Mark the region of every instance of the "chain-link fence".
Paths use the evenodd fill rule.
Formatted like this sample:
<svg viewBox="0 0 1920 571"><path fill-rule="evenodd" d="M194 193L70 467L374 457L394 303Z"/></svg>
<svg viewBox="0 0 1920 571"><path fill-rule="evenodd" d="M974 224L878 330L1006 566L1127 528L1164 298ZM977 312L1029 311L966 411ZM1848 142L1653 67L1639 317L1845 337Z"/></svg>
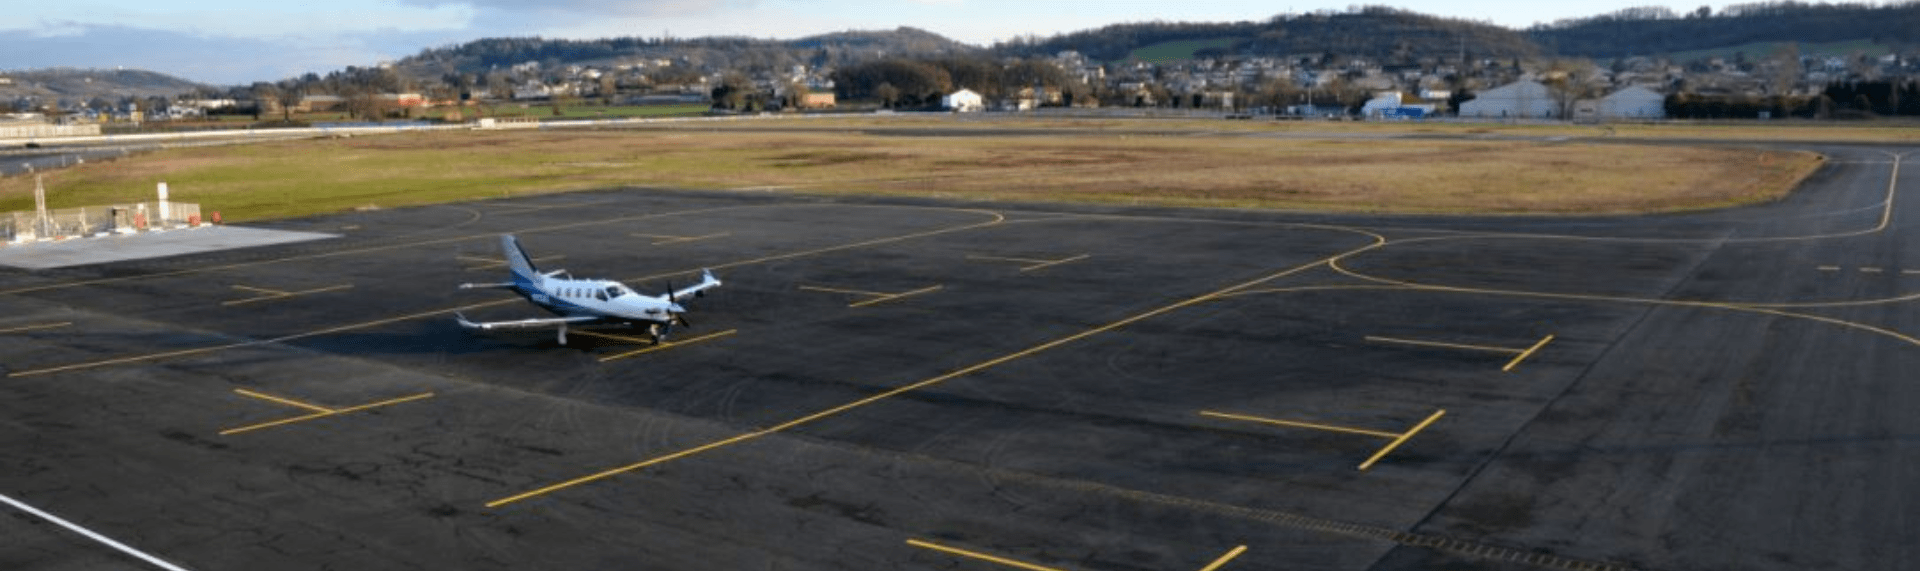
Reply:
<svg viewBox="0 0 1920 571"><path fill-rule="evenodd" d="M72 238L117 233L126 233L197 226L203 223L198 204L190 203L156 201L107 206L97 206L48 210L44 218L34 211L11 212L0 216L0 242L15 243Z"/></svg>

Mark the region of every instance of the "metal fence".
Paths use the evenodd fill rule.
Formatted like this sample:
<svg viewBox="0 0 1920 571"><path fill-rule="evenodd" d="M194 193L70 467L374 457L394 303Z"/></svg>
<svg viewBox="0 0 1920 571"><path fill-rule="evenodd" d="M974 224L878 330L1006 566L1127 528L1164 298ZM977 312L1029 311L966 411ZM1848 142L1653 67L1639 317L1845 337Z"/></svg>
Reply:
<svg viewBox="0 0 1920 571"><path fill-rule="evenodd" d="M32 211L11 212L0 216L0 242L15 243L72 238L118 233L129 233L160 229L184 228L203 224L199 204L168 201L164 203L155 201L117 205L59 209L49 209L44 218L39 213Z"/></svg>

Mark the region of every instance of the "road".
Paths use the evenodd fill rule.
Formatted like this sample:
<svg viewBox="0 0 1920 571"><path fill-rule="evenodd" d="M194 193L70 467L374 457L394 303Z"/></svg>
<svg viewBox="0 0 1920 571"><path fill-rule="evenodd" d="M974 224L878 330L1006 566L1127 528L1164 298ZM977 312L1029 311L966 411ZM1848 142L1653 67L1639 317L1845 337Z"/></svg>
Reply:
<svg viewBox="0 0 1920 571"><path fill-rule="evenodd" d="M992 204L625 189L286 220L268 227L342 235L336 240L57 270L0 272L0 492L188 569L1204 569L1903 569L1915 556L1920 389L1909 382L1920 363L1920 253L1906 247L1920 230L1915 184L1897 171L1914 149L1834 146L1828 167L1779 204L1704 213L1608 218L1344 217L1268 212ZM539 265L660 291L711 267L728 285L688 304L694 326L660 348L621 335L469 334L452 320L530 317L535 309L511 297L451 287L503 275L495 250L501 232L517 233ZM149 565L17 511L0 521L0 569L61 570Z"/></svg>

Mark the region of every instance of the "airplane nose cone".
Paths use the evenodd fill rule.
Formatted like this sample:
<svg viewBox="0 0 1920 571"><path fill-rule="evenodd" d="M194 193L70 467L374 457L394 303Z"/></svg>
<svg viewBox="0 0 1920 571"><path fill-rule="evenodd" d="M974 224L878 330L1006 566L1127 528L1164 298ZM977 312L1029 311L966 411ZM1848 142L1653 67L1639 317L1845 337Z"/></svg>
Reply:
<svg viewBox="0 0 1920 571"><path fill-rule="evenodd" d="M684 313L687 311L681 305L677 304L670 304L668 307L668 311L672 313Z"/></svg>

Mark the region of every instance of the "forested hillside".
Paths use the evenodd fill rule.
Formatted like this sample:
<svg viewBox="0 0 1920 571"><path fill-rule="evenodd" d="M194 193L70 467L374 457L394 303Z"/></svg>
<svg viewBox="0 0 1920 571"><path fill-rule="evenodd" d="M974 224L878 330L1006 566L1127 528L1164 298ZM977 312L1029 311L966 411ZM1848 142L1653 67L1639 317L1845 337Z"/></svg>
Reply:
<svg viewBox="0 0 1920 571"><path fill-rule="evenodd" d="M1530 29L1527 33L1547 51L1564 55L1603 58L1659 55L1764 42L1836 42L1852 40L1869 40L1889 44L1910 44L1920 41L1920 2L1881 5L1867 4L1810 4L1790 1L1729 6L1716 14L1705 8L1682 15L1661 7L1635 8L1589 18L1562 21Z"/></svg>
<svg viewBox="0 0 1920 571"><path fill-rule="evenodd" d="M489 38L449 47L429 49L398 62L397 66L415 77L436 77L451 74L480 74L532 62L548 67L572 64L609 64L619 60L665 59L694 68L754 70L781 69L795 65L826 66L846 65L886 57L940 57L977 52L981 49L922 30L904 27L889 31L852 31L820 35L792 40L772 40L738 37L668 38L614 38L590 40L527 38Z"/></svg>
<svg viewBox="0 0 1920 571"><path fill-rule="evenodd" d="M1395 60L1415 61L1426 58L1457 60L1464 49L1470 57L1503 59L1539 55L1539 49L1524 33L1489 24L1430 16L1377 5L1348 12L1277 16L1263 23L1244 22L1226 23L1157 22L1116 25L1041 39L1028 39L994 46L1000 54L1016 56L1049 56L1064 50L1074 50L1100 61L1124 61L1133 49L1166 42L1220 39L1224 47L1212 48L1205 55L1264 57L1329 54L1388 62Z"/></svg>
<svg viewBox="0 0 1920 571"><path fill-rule="evenodd" d="M23 98L53 101L61 99L84 100L99 97L140 99L150 97L166 97L194 91L205 86L176 77L149 71L120 69L112 70L60 68L43 69L0 73L7 81L0 84L0 101L10 101Z"/></svg>

